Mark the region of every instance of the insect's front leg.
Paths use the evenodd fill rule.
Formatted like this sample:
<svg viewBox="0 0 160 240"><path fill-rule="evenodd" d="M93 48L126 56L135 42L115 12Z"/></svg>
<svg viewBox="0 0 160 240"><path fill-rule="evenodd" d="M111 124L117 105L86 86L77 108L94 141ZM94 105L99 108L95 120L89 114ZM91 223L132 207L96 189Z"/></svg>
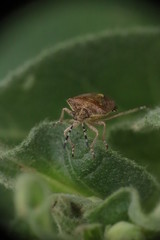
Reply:
<svg viewBox="0 0 160 240"><path fill-rule="evenodd" d="M89 147L88 139L87 135L86 131L87 133L87 129L85 127L84 123L82 123L82 127L84 136L85 138L86 146Z"/></svg>
<svg viewBox="0 0 160 240"><path fill-rule="evenodd" d="M64 144L64 148L65 148L68 141L69 141L70 144L72 149L72 157L74 157L74 146L75 146L72 142L70 138L70 135L72 131L72 129L78 127L79 124L81 124L77 121L75 121L70 125L72 126L70 126L66 129L65 129L64 133L65 139Z"/></svg>
<svg viewBox="0 0 160 240"><path fill-rule="evenodd" d="M88 127L94 132L95 132L96 135L93 141L90 146L90 148L93 158L95 158L94 150L94 146L96 141L99 134L97 129L92 125L86 122L85 122Z"/></svg>
<svg viewBox="0 0 160 240"><path fill-rule="evenodd" d="M71 110L67 108L63 108L61 112L60 118L58 122L56 123L61 123L62 122L64 118L64 114L65 112L69 114L71 117L72 115L72 111Z"/></svg>
<svg viewBox="0 0 160 240"><path fill-rule="evenodd" d="M102 139L106 148L107 151L108 149L108 144L106 142L106 123L102 121L98 121L97 124L99 125L103 125L103 130Z"/></svg>

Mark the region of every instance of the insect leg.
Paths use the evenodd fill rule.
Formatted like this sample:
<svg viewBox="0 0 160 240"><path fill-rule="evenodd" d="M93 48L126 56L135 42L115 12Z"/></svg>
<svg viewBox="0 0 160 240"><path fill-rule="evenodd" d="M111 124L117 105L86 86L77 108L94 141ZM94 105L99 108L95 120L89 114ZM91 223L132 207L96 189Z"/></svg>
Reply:
<svg viewBox="0 0 160 240"><path fill-rule="evenodd" d="M85 127L84 123L82 123L83 133L84 133L85 141L88 148L89 146L88 140L86 132L87 131Z"/></svg>
<svg viewBox="0 0 160 240"><path fill-rule="evenodd" d="M68 139L70 140L68 140L71 146L72 152L72 157L74 157L74 152L75 146L72 142L70 138Z"/></svg>
<svg viewBox="0 0 160 240"><path fill-rule="evenodd" d="M67 143L69 139L69 137L73 128L73 124L70 126L66 129L65 128L64 134L65 138L64 143L64 148L65 148Z"/></svg>
<svg viewBox="0 0 160 240"><path fill-rule="evenodd" d="M101 121L98 121L97 124L99 125L103 125L103 130L102 139L106 148L107 151L108 149L108 144L106 142L106 126L105 122Z"/></svg>
<svg viewBox="0 0 160 240"><path fill-rule="evenodd" d="M86 124L92 131L96 133L96 135L93 141L90 146L90 148L93 158L95 158L94 150L94 146L97 138L98 136L98 131L94 126L89 124L89 123L86 122Z"/></svg>
<svg viewBox="0 0 160 240"><path fill-rule="evenodd" d="M72 111L71 110L67 108L63 108L61 112L61 116L60 117L59 122L62 122L64 117L64 112L66 112L70 115L72 116Z"/></svg>
<svg viewBox="0 0 160 240"><path fill-rule="evenodd" d="M72 157L74 157L74 145L70 139L71 138L69 138L73 128L77 127L79 124L79 122L73 122L73 124L67 128L64 132L65 139L64 144L64 148L65 148L68 141L69 141L69 142L71 146L72 152Z"/></svg>

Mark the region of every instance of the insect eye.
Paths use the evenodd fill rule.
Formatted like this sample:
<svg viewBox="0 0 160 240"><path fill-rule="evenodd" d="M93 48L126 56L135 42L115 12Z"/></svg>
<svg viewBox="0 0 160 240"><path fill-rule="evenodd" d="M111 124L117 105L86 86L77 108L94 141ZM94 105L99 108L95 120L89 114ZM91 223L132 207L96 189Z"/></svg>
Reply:
<svg viewBox="0 0 160 240"><path fill-rule="evenodd" d="M116 112L118 108L116 105L112 110L112 112Z"/></svg>

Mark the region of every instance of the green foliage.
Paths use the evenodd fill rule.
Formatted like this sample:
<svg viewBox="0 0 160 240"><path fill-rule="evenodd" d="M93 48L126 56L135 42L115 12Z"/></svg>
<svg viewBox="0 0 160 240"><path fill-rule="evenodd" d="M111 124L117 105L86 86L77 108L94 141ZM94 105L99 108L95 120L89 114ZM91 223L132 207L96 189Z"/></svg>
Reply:
<svg viewBox="0 0 160 240"><path fill-rule="evenodd" d="M137 240L145 240L145 238L142 232L138 227L133 224L125 222L119 222L109 229L106 234L106 239L111 240L109 239L122 240L130 240L128 239Z"/></svg>
<svg viewBox="0 0 160 240"><path fill-rule="evenodd" d="M159 25L159 10L155 9L138 1L130 0L129 1L123 0L99 0L101 1L93 0L71 0L67 1L46 0L45 2L25 5L25 8L18 11L11 15L4 26L5 31L1 31L0 46L0 79L2 79L8 71L13 70L29 59L34 57L47 47L58 44L72 38L79 36L83 36L89 33L97 33L104 30L109 29L125 28L139 26L144 26Z"/></svg>
<svg viewBox="0 0 160 240"><path fill-rule="evenodd" d="M46 50L36 58L30 61L1 82L0 89L0 105L1 109L0 126L1 137L0 142L1 151L0 172L1 193L5 194L2 205L15 206L12 212L8 207L7 220L13 228L25 235L30 234L31 238L43 239L112 240L130 239L141 240L160 235L160 188L159 179L160 164L159 160L160 122L160 104L159 86L160 70L159 66L160 56L160 28L135 28L130 29L109 30L102 33L73 40ZM85 145L84 137L81 128L74 129L71 136L72 140L75 144L75 157L72 158L69 143L66 150L63 149L64 131L69 125L68 120L61 124L54 123L58 118L67 98L83 92L103 92L113 97L119 105L120 110L145 105L149 106L149 110L137 113L107 122L107 140L109 147L107 153L100 137L95 146L95 160ZM88 131L89 142L93 140L93 135ZM26 230L22 227L26 224Z"/></svg>

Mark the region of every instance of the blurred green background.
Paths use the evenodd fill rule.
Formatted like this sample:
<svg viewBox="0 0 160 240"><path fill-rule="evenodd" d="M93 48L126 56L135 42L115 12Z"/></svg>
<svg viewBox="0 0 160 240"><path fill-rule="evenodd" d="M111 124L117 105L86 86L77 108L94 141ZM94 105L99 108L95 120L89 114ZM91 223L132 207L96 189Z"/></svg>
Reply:
<svg viewBox="0 0 160 240"><path fill-rule="evenodd" d="M34 1L29 3L14 11L2 22L0 30L0 80L2 80L8 73L24 63L26 61L34 57L43 50L60 42L63 42L74 37L81 36L91 33L96 33L107 29L124 28L139 26L155 26L160 24L159 8L151 1L137 1L131 0L127 1L123 0L95 0L91 1L87 0L65 1L53 1L47 0L45 1Z"/></svg>

